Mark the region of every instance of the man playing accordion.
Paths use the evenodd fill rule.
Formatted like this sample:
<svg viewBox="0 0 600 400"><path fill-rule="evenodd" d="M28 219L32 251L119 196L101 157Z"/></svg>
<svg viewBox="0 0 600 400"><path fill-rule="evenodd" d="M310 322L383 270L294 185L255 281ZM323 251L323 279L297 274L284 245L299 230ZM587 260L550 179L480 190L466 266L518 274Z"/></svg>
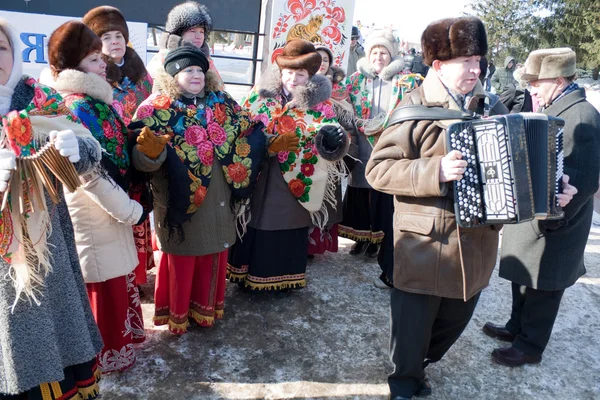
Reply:
<svg viewBox="0 0 600 400"><path fill-rule="evenodd" d="M388 128L375 146L366 170L367 179L373 188L395 196L394 235L394 288L391 294L391 356L395 369L388 379L392 399L396 400L428 395L432 391L423 369L430 363L439 361L459 337L470 320L482 289L487 286L496 261L499 226L489 225L470 228L457 228L451 183L462 179L467 164L459 151L446 152L446 129L453 121L446 118L404 120ZM480 72L479 62L488 50L485 28L478 18L462 17L435 21L427 27L421 38L424 62L431 67L422 85L404 98L402 105L422 105L441 113L453 110L459 114L471 111L483 115L503 114L508 112L503 105L484 91L478 79Z"/></svg>

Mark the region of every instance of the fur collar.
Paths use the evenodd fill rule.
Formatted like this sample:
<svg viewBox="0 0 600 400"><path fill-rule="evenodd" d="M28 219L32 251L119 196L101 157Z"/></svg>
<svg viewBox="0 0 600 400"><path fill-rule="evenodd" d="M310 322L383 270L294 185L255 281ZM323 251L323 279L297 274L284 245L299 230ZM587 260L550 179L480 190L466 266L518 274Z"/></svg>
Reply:
<svg viewBox="0 0 600 400"><path fill-rule="evenodd" d="M103 58L107 65L107 82L115 84L119 84L124 77L128 77L135 85L146 76L147 72L144 63L134 49L127 47L126 52L124 57L125 61L124 65L120 67L115 64L110 57L103 54Z"/></svg>
<svg viewBox="0 0 600 400"><path fill-rule="evenodd" d="M55 80L49 68L47 68L42 71L39 82L53 88L64 96L71 94L84 94L96 99L103 101L107 104L111 105L113 101L113 93L111 85L104 78L92 73L85 73L79 70L69 69L62 71Z"/></svg>
<svg viewBox="0 0 600 400"><path fill-rule="evenodd" d="M174 78L165 71L162 67L157 73L154 79L154 87L156 91L167 96L172 99L177 99L181 98L183 94L180 87L176 82ZM218 76L214 71L209 69L205 74L205 92L216 92L220 91L220 80Z"/></svg>
<svg viewBox="0 0 600 400"><path fill-rule="evenodd" d="M189 45L193 46L197 48L194 44L183 40L182 37L168 32L163 32L160 38L159 43L159 49L165 49L170 51L178 48L184 45ZM210 57L210 49L206 41L205 41L200 49L204 53L206 57Z"/></svg>
<svg viewBox="0 0 600 400"><path fill-rule="evenodd" d="M321 75L314 75L306 86L297 89L292 93L293 97L292 101L295 106L301 109L309 109L329 99L332 93L332 85L330 80L327 76ZM278 66L272 65L263 73L257 86L259 95L264 98L278 98L283 90L280 70Z"/></svg>
<svg viewBox="0 0 600 400"><path fill-rule="evenodd" d="M387 81L391 81L394 76L402 72L404 68L405 63L403 57L393 58L389 65L385 67L379 75L383 80ZM376 79L377 75L372 65L371 65L366 57L360 59L357 63L357 67L359 72L367 77L371 79Z"/></svg>
<svg viewBox="0 0 600 400"><path fill-rule="evenodd" d="M436 72L431 67L422 85L424 97L423 101L423 105L430 106L442 106L454 110L460 110L459 106L452 98L439 78ZM470 98L469 103L464 106L471 111L475 110L480 100L487 96L479 80L473 90L473 97Z"/></svg>

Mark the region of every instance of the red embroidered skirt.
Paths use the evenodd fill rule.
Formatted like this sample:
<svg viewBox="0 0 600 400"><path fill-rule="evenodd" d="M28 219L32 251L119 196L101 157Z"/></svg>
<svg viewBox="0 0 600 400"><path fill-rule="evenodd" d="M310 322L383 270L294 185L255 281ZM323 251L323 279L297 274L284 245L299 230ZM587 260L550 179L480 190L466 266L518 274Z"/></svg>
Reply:
<svg viewBox="0 0 600 400"><path fill-rule="evenodd" d="M147 283L147 270L153 269L155 265L154 261L151 224L150 223L150 218L147 218L145 222L137 226L133 226L134 238L139 263L135 270L136 280L136 285L141 285ZM135 192L130 195L133 199L139 202L141 199L140 193Z"/></svg>
<svg viewBox="0 0 600 400"><path fill-rule="evenodd" d="M334 224L331 228L323 230L323 231L316 227L311 228L309 231L309 236L308 255L324 254L326 251L333 252L338 252L338 224Z"/></svg>
<svg viewBox="0 0 600 400"><path fill-rule="evenodd" d="M177 334L182 334L186 332L189 325L189 317L202 327L209 327L213 325L215 320L223 318L227 263L227 251L219 253L201 256L181 256L164 253L161 254L155 285L155 314L153 319L156 326L168 324L170 332Z"/></svg>
<svg viewBox="0 0 600 400"><path fill-rule="evenodd" d="M136 283L135 272L125 276L119 277L100 283L90 283L86 284L92 310L102 336L104 347L98 357L98 365L103 373L122 371L132 366L136 360L134 344L144 341L145 337L142 309L139 294Z"/></svg>
<svg viewBox="0 0 600 400"><path fill-rule="evenodd" d="M138 256L139 263L135 270L136 280L136 285L141 285L147 283L147 270L153 269L155 265L152 244L152 236L150 221L146 220L143 224L133 227L135 244Z"/></svg>

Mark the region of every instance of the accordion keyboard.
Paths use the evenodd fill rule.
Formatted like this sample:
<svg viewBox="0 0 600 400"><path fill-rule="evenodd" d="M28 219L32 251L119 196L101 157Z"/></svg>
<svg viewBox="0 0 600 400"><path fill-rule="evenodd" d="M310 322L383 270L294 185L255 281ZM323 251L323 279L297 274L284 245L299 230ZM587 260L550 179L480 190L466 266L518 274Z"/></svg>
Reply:
<svg viewBox="0 0 600 400"><path fill-rule="evenodd" d="M467 167L462 180L455 182L454 186L455 194L455 209L457 220L460 226L471 227L487 224L512 222L516 219L515 199L508 147L508 141L504 125L489 120L478 124L468 124L461 130L450 134L451 149L460 151L467 162Z"/></svg>
<svg viewBox="0 0 600 400"><path fill-rule="evenodd" d="M472 126L467 126L462 131L458 131L450 134L451 148L461 152L464 160L467 162L467 167L462 180L455 182L456 217L461 226L469 226L476 225L483 217L483 209L482 194L480 190L475 143Z"/></svg>

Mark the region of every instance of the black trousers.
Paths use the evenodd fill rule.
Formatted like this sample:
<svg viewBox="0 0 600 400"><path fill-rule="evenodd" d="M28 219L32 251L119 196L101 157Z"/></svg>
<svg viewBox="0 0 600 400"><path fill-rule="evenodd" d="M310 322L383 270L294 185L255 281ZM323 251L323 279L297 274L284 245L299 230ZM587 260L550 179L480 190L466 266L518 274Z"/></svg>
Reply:
<svg viewBox="0 0 600 400"><path fill-rule="evenodd" d="M513 299L511 317L505 327L516 337L513 346L528 355L541 355L544 351L550 339L553 327L560 305L564 290L550 291L539 290L512 283L512 297Z"/></svg>
<svg viewBox="0 0 600 400"><path fill-rule="evenodd" d="M375 227L382 230L385 235L378 254L378 263L382 271L380 278L389 285L393 285L394 255L394 233L393 229L394 211L394 196L392 195L374 191L379 207L382 212L380 212L380 217L375 220L379 220Z"/></svg>
<svg viewBox="0 0 600 400"><path fill-rule="evenodd" d="M388 378L388 382L392 396L412 397L416 392L425 376L424 368L430 363L439 361L456 341L460 336L471 319L479 297L479 293L466 302L461 299L453 299L427 295L409 293L393 288L391 295L391 325L390 356L394 366L394 371Z"/></svg>

